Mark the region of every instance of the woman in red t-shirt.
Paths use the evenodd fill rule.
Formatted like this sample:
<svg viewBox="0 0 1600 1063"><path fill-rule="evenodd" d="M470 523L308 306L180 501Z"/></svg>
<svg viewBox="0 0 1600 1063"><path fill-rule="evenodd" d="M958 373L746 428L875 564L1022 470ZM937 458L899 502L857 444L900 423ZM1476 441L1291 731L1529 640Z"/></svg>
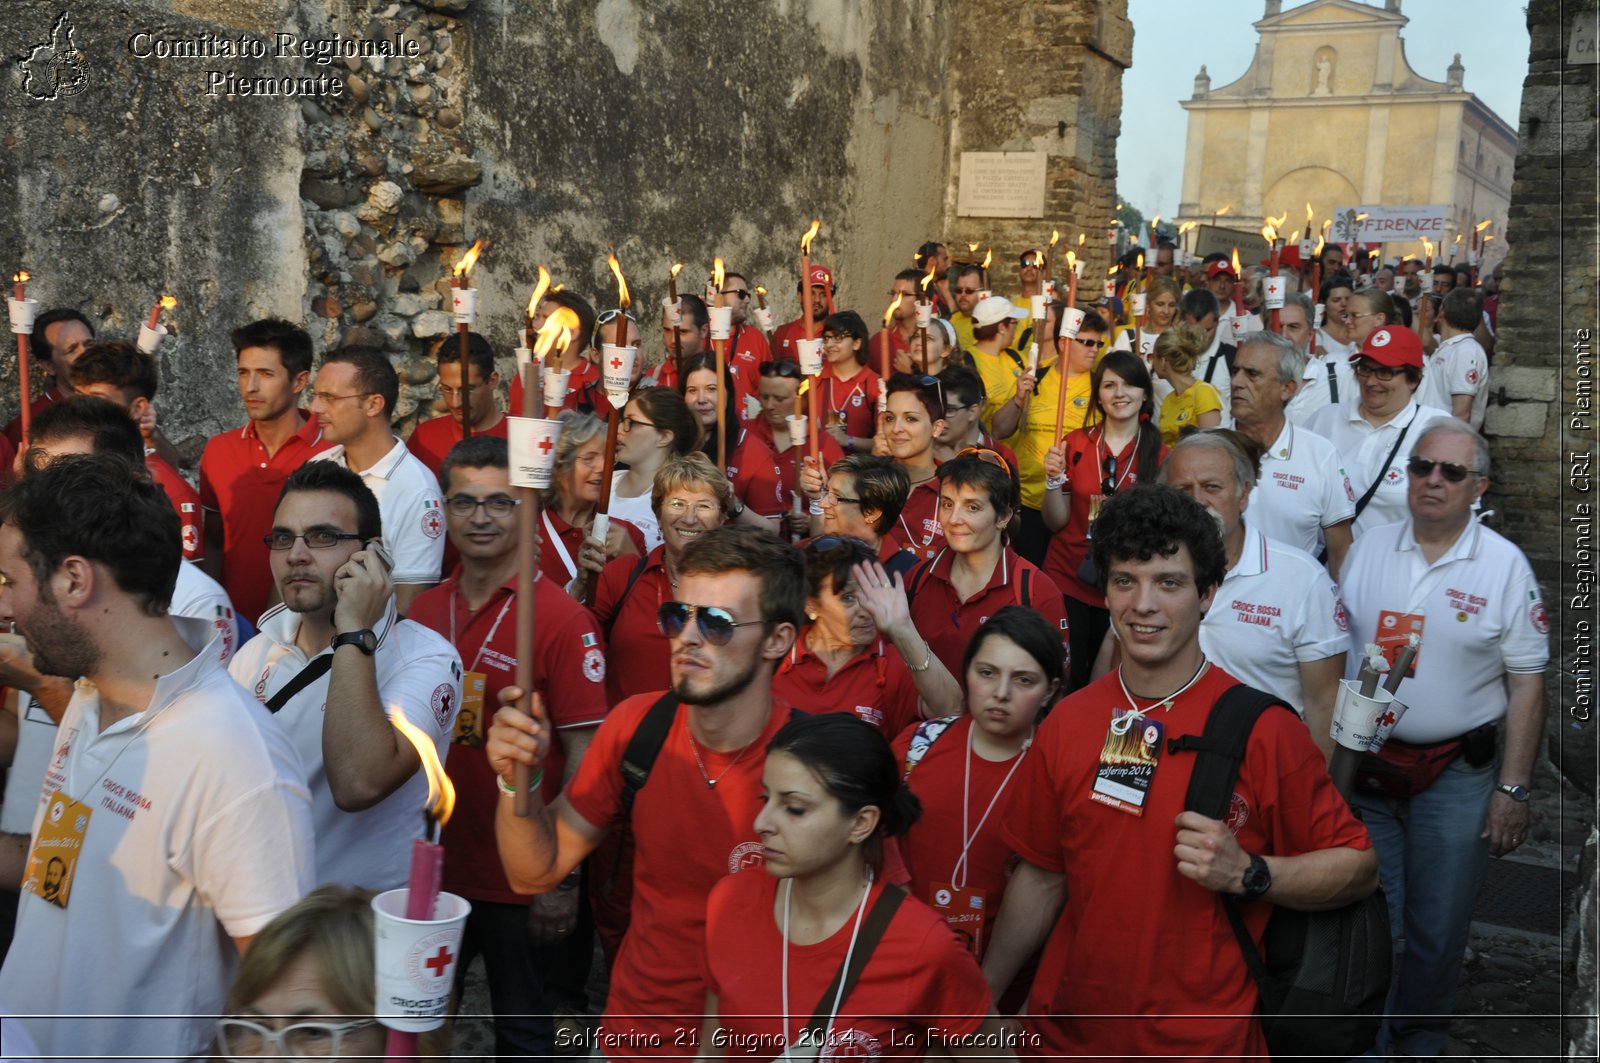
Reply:
<svg viewBox="0 0 1600 1063"><path fill-rule="evenodd" d="M1151 378L1142 358L1128 352L1112 350L1103 357L1091 376L1091 407L1085 427L1073 431L1044 455L1046 486L1041 513L1052 533L1042 568L1065 594L1072 656L1067 693L1084 686L1109 625L1104 596L1091 565L1089 545L1093 521L1103 501L1112 494L1154 480L1165 452L1154 416Z"/></svg>
<svg viewBox="0 0 1600 1063"><path fill-rule="evenodd" d="M963 664L966 683L965 714L925 720L904 730L893 743L908 784L926 811L899 842L909 875L911 893L943 914L981 961L1015 860L1000 831L1009 785L1031 746L1035 727L1062 689L1064 673L1059 634L1036 611L1007 605L983 624L969 643ZM1013 1011L1023 1002L1032 974L1031 965L1007 992Z"/></svg>
<svg viewBox="0 0 1600 1063"><path fill-rule="evenodd" d="M731 372L725 364L723 386L718 387L715 353L703 352L685 360L681 391L686 403L701 423L703 434L701 450L715 466L718 462L717 403L723 403L727 461L726 473L738 498L733 519L741 523L758 524L776 532L784 515L791 508L777 455L762 436L749 430L737 417L738 403ZM741 515L747 512L751 515L741 520Z"/></svg>
<svg viewBox="0 0 1600 1063"><path fill-rule="evenodd" d="M945 404L941 381L936 377L896 373L888 382L888 409L880 430L888 455L904 467L909 477L911 488L896 525L887 535L922 560L936 556L946 543L939 520L939 484L934 453L934 439L945 427Z"/></svg>
<svg viewBox="0 0 1600 1063"><path fill-rule="evenodd" d="M708 989L700 1049L702 1056L745 1055L764 1059L784 1054L786 1047L809 1056L874 1055L919 1058L929 1046L950 1054L1010 1055L1007 1043L977 963L942 918L880 879L883 839L902 833L919 816L919 804L900 779L899 767L884 737L853 715L827 713L797 718L784 726L769 744L762 779L764 801L754 822L763 842L766 875L751 870L727 876L713 889L708 905L704 973ZM876 942L867 914L898 902ZM854 984L833 986L834 976L866 956Z"/></svg>
<svg viewBox="0 0 1600 1063"><path fill-rule="evenodd" d="M822 417L821 426L846 454L871 452L878 419L878 398L882 379L867 363L868 327L859 314L848 310L829 315L823 323L821 334L824 368L815 385L820 388L819 406Z"/></svg>
<svg viewBox="0 0 1600 1063"><path fill-rule="evenodd" d="M593 415L564 410L560 417L563 427L557 446L551 486L542 492L540 572L578 597L587 589L588 573L598 573L607 561L625 555L637 557L646 551L646 542L637 528L624 520L611 520L604 545L590 540L603 472L606 425Z"/></svg>

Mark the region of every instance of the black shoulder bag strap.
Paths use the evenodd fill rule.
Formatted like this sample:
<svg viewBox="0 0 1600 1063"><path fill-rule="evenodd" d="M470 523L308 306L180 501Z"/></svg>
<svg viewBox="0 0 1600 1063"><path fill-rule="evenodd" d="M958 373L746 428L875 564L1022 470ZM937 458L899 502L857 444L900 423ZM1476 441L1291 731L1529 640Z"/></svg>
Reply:
<svg viewBox="0 0 1600 1063"><path fill-rule="evenodd" d="M1335 365L1330 356L1326 366L1331 398L1331 402L1335 403L1339 402L1339 392Z"/></svg>
<svg viewBox="0 0 1600 1063"><path fill-rule="evenodd" d="M1200 736L1188 735L1168 740L1168 753L1194 749L1197 756L1185 798L1185 808L1214 819L1225 819L1255 721L1263 714L1281 701L1270 694L1239 684L1228 689L1215 704ZM1232 896L1219 893L1218 897L1243 954L1246 964L1264 999L1271 995L1273 983Z"/></svg>
<svg viewBox="0 0 1600 1063"><path fill-rule="evenodd" d="M303 668L283 687L264 703L270 713L276 714L294 697L308 686L330 671L334 654L330 652L320 655L312 660Z"/></svg>
<svg viewBox="0 0 1600 1063"><path fill-rule="evenodd" d="M864 920L847 968L842 965L823 993L809 1022L805 1028L806 1037L801 1043L813 1046L820 1046L828 1024L834 1015L833 1005L836 998L842 1003L847 999L906 895L900 887L886 885Z"/></svg>
<svg viewBox="0 0 1600 1063"><path fill-rule="evenodd" d="M1380 466L1376 476L1355 505L1354 519L1358 519L1375 494L1385 475L1417 417L1415 412L1411 419L1399 433L1392 448Z"/></svg>
<svg viewBox="0 0 1600 1063"><path fill-rule="evenodd" d="M619 848L626 848L631 834L631 814L636 795L646 782L666 739L677 713L679 698L669 690L646 712L625 747L620 767L623 785L619 800L620 807L615 820L619 833ZM603 886L604 892L609 894L614 890L622 861L619 856L613 863Z"/></svg>
<svg viewBox="0 0 1600 1063"><path fill-rule="evenodd" d="M1211 358L1208 364L1203 380L1207 383L1211 383L1212 378L1216 365L1219 360L1225 361L1219 346L1219 350Z"/></svg>

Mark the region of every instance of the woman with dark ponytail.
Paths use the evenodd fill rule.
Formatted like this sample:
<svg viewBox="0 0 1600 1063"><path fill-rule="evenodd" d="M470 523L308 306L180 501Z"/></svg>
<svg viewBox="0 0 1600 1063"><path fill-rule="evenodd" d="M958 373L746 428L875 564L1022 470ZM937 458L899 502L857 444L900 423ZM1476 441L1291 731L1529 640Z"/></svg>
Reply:
<svg viewBox="0 0 1600 1063"><path fill-rule="evenodd" d="M1052 535L1042 568L1064 592L1072 655L1067 694L1088 683L1092 663L1110 624L1103 592L1089 559L1094 520L1102 503L1116 492L1154 481L1165 453L1156 417L1150 373L1141 357L1124 351L1111 351L1102 358L1091 375L1091 409L1084 427L1076 430L1045 454L1046 487L1041 513Z"/></svg>
<svg viewBox="0 0 1600 1063"><path fill-rule="evenodd" d="M832 713L794 718L769 743L763 775L763 800L754 825L763 842L766 874L747 870L721 880L709 896L705 968L708 990L701 1056L746 1055L757 1058L860 1054L920 1057L928 1047L956 1055L1011 1056L980 969L947 923L926 906L883 881L883 840L903 834L920 815L921 805L903 782L897 760L879 731L851 714Z"/></svg>

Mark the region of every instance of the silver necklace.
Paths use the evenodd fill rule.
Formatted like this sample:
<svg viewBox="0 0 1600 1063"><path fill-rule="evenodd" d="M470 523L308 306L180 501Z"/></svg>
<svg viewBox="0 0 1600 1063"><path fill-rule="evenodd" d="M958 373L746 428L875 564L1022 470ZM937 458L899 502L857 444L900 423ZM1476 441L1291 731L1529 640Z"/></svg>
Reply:
<svg viewBox="0 0 1600 1063"><path fill-rule="evenodd" d="M706 784L708 790L714 789L717 783L733 769L760 736L759 734L743 747L724 770L715 779L710 776L701 755L698 742L690 730L689 736L692 750L699 770Z"/></svg>

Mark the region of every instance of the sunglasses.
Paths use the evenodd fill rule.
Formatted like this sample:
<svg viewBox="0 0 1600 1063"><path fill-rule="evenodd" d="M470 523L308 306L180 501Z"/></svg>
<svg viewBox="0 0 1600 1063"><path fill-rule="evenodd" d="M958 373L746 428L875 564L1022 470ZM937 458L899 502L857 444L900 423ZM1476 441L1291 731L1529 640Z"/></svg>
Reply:
<svg viewBox="0 0 1600 1063"><path fill-rule="evenodd" d="M1412 457L1407 464L1407 470L1409 474L1422 480L1429 477L1436 467L1447 482L1460 484L1470 476L1477 477L1484 475L1481 471L1458 464L1432 460L1420 457Z"/></svg>
<svg viewBox="0 0 1600 1063"><path fill-rule="evenodd" d="M1037 260L1032 258L1022 258L1019 263L1019 268L1039 268L1041 263Z"/></svg>
<svg viewBox="0 0 1600 1063"><path fill-rule="evenodd" d="M958 287L954 289L957 294L964 294L969 295L976 294L982 289L971 287Z"/></svg>
<svg viewBox="0 0 1600 1063"><path fill-rule="evenodd" d="M725 296L737 296L743 298L748 298L750 294L749 289L723 289L721 293Z"/></svg>
<svg viewBox="0 0 1600 1063"><path fill-rule="evenodd" d="M777 377L797 380L802 378L802 372L797 362L786 360L762 363L758 371L761 377Z"/></svg>
<svg viewBox="0 0 1600 1063"><path fill-rule="evenodd" d="M660 606L657 612L657 626L662 635L669 639L676 639L682 634L691 618L696 621L701 636L711 645L722 646L729 643L739 627L765 624L765 620L736 621L725 608L710 606L699 606L677 601L668 601Z"/></svg>
<svg viewBox="0 0 1600 1063"><path fill-rule="evenodd" d="M612 308L600 313L597 318L597 325L603 325L612 322L620 315L625 317L628 321L638 323L632 314L617 308Z"/></svg>
<svg viewBox="0 0 1600 1063"><path fill-rule="evenodd" d="M1117 459L1115 455L1108 455L1103 461L1103 470L1104 476L1101 487L1101 494L1106 497L1115 493L1116 485Z"/></svg>
<svg viewBox="0 0 1600 1063"><path fill-rule="evenodd" d="M977 447L968 447L958 452L956 458L971 456L1001 469L1009 474L1012 469L1003 456L993 449Z"/></svg>

